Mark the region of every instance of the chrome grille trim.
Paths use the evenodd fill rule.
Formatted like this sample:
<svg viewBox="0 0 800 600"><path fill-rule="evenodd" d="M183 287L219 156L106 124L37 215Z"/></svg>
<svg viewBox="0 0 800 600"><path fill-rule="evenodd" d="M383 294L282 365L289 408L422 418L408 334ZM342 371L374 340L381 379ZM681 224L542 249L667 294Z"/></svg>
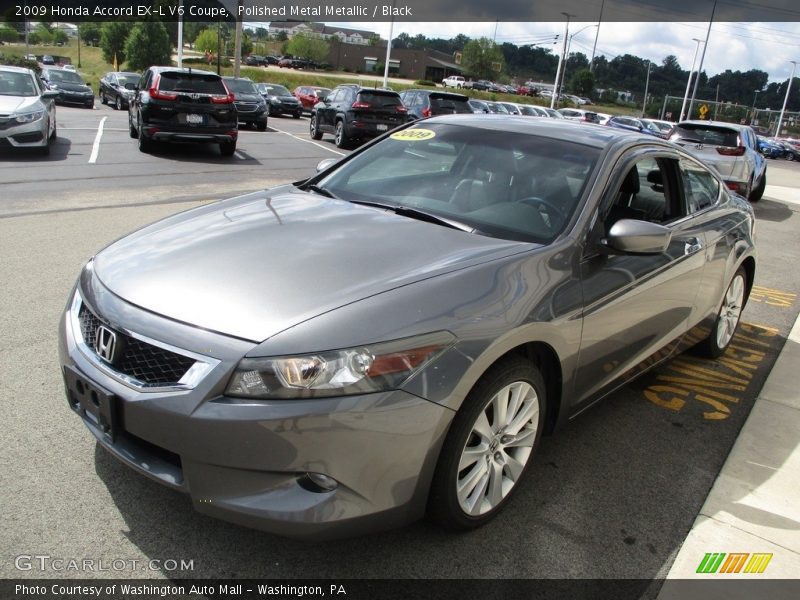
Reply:
<svg viewBox="0 0 800 600"><path fill-rule="evenodd" d="M81 309L84 305L91 315L100 322L104 322L92 312L81 296L80 291L76 290L70 309L69 318L71 328L76 344L83 355L97 368L110 377L129 387L142 392L188 391L195 388L220 362L216 359L184 350L145 336L130 331L115 325L110 325L116 331L138 342L150 345L164 351L169 352L194 361L178 382L169 385L151 384L137 379L116 369L108 363L102 360L95 352L90 340L85 339L84 330L80 316Z"/></svg>

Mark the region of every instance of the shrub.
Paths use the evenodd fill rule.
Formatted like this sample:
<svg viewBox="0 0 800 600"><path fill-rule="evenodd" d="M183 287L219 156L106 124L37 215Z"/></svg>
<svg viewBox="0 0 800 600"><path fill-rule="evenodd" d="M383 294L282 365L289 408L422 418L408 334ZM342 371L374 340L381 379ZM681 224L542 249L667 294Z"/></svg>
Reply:
<svg viewBox="0 0 800 600"><path fill-rule="evenodd" d="M428 80L416 80L414 85L421 86L432 87L436 87L437 84L435 82Z"/></svg>

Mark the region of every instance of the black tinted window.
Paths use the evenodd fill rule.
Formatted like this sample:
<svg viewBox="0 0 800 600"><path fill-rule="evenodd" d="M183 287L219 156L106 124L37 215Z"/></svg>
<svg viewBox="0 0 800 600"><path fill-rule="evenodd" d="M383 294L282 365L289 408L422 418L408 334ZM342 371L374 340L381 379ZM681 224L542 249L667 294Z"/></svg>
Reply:
<svg viewBox="0 0 800 600"><path fill-rule="evenodd" d="M432 111L436 114L442 114L471 113L472 111L467 101L457 100L446 98L439 98L432 96L430 100Z"/></svg>
<svg viewBox="0 0 800 600"><path fill-rule="evenodd" d="M400 105L402 104L398 95L394 94L382 94L375 92L360 92L356 101L369 103L372 107L387 107Z"/></svg>
<svg viewBox="0 0 800 600"><path fill-rule="evenodd" d="M208 94L226 94L227 92L221 80L218 76L197 74L167 72L160 75L159 89L165 91L179 91Z"/></svg>
<svg viewBox="0 0 800 600"><path fill-rule="evenodd" d="M738 135L736 131L724 128L702 125L688 124L684 124L676 127L671 136L671 139L680 139L705 144L732 147L738 147Z"/></svg>
<svg viewBox="0 0 800 600"><path fill-rule="evenodd" d="M229 79L225 78L225 83L230 90L235 93L248 94L253 94L258 93L252 81L241 79Z"/></svg>

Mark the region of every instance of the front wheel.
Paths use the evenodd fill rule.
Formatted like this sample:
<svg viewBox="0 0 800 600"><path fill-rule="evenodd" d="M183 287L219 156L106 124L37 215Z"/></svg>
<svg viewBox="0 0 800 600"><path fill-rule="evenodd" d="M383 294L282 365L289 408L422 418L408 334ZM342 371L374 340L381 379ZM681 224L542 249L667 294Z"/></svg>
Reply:
<svg viewBox="0 0 800 600"><path fill-rule="evenodd" d="M123 101L122 103L121 97L117 96L115 103L115 109L120 112L123 108Z"/></svg>
<svg viewBox="0 0 800 600"><path fill-rule="evenodd" d="M700 354L709 358L717 358L723 354L731 342L740 322L741 313L744 307L747 276L743 267L739 267L730 282L723 299L722 304L708 337L697 345L697 349Z"/></svg>
<svg viewBox="0 0 800 600"><path fill-rule="evenodd" d="M510 358L493 367L482 378L468 395L453 422L442 449L433 479L428 508L429 517L450 529L465 530L479 527L491 519L505 506L527 469L541 437L546 407L546 395L543 377L532 363L522 358Z"/></svg>

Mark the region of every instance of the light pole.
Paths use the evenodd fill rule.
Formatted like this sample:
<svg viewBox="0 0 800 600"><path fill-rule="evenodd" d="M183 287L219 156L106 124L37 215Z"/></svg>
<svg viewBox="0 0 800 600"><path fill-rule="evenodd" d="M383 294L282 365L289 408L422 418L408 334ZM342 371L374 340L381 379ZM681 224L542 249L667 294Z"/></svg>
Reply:
<svg viewBox="0 0 800 600"><path fill-rule="evenodd" d="M571 35L567 43L567 47L565 55L565 60L562 71L561 78L561 83L558 87L558 92L560 96L566 74L566 61L568 60L570 51L571 41L574 37L586 29L593 27L599 27L599 24L595 24L593 25L589 25L582 28Z"/></svg>
<svg viewBox="0 0 800 600"><path fill-rule="evenodd" d="M758 93L762 90L754 90L755 93L753 102L752 111L751 124L756 118L756 102Z"/></svg>
<svg viewBox="0 0 800 600"><path fill-rule="evenodd" d="M603 12L604 8L604 4L605 0L602 0L600 12L597 27L598 28L596 33L595 40L593 45L591 58L590 61L590 72L593 72L594 61L596 49L599 33L600 24L602 21Z"/></svg>
<svg viewBox="0 0 800 600"><path fill-rule="evenodd" d="M648 66L646 79L646 83L643 102L641 117L644 118L645 116L646 105L649 87L649 83L650 73L652 65L652 62L648 61Z"/></svg>
<svg viewBox="0 0 800 600"><path fill-rule="evenodd" d="M774 137L778 137L780 134L780 130L782 123L790 92L793 81L795 71L798 61L790 61L793 65L792 70L787 85L787 89L785 97L779 118L775 135Z"/></svg>
<svg viewBox="0 0 800 600"><path fill-rule="evenodd" d="M557 71L553 89L553 95L551 98L551 103L550 108L553 109L555 104L556 98L558 94L559 82L563 61L564 63L569 33L569 22L571 17L576 15L571 15L568 13L564 12L562 13L566 18L566 27L564 41L562 50L557 67Z"/></svg>
<svg viewBox="0 0 800 600"><path fill-rule="evenodd" d="M701 55L700 64L698 68L698 74L694 84L693 91L688 110L689 114L691 114L693 109L694 104L699 83L699 78L701 74L705 55L707 48L716 8L717 4L717 0L714 0L712 11L707 31L705 42L703 47L703 51Z"/></svg>
<svg viewBox="0 0 800 600"><path fill-rule="evenodd" d="M692 39L697 43L692 65L687 82L685 93L679 117L679 121L682 121L687 116L685 112L690 87L695 66L697 55L699 51L699 46L703 40L695 38Z"/></svg>
<svg viewBox="0 0 800 600"><path fill-rule="evenodd" d="M387 43L387 48L386 52L384 69L383 80L383 86L384 88L388 87L388 77L390 62L392 42L393 30L394 18L394 14L395 0L392 3L392 15Z"/></svg>

